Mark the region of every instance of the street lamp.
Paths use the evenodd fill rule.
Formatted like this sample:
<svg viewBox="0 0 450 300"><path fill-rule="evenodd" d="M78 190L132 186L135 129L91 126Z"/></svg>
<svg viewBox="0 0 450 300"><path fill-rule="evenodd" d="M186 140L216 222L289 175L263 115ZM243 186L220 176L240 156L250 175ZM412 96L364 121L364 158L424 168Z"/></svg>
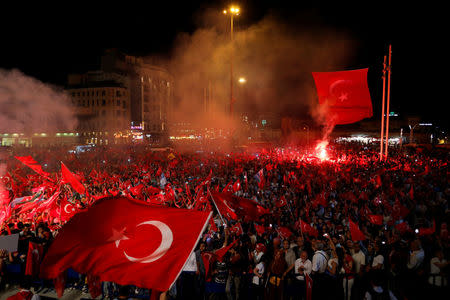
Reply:
<svg viewBox="0 0 450 300"><path fill-rule="evenodd" d="M223 13L230 16L230 35L231 43L230 64L230 117L232 117L233 113L233 57L234 45L233 28L233 24L234 16L238 16L240 12L240 8L236 6L231 6L227 9L223 10Z"/></svg>
<svg viewBox="0 0 450 300"><path fill-rule="evenodd" d="M238 82L241 84L245 84L247 80L245 79L247 78L241 77L238 79Z"/></svg>

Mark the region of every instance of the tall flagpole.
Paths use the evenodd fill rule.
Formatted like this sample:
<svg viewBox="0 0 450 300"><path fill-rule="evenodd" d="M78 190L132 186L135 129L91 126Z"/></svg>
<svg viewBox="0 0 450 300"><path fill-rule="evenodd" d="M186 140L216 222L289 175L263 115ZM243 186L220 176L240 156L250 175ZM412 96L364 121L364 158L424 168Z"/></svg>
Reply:
<svg viewBox="0 0 450 300"><path fill-rule="evenodd" d="M384 127L385 103L385 91L386 71L386 56L385 54L384 58L382 76L383 84L382 103L381 123L380 145L380 162L383 158L383 154L384 136Z"/></svg>
<svg viewBox="0 0 450 300"><path fill-rule="evenodd" d="M391 45L389 45L389 52L388 71L388 75L387 94L387 102L386 121L386 142L385 155L385 159L387 159L388 155L388 148L389 124L389 117L390 97L390 87L391 67L391 53L392 53L391 49Z"/></svg>

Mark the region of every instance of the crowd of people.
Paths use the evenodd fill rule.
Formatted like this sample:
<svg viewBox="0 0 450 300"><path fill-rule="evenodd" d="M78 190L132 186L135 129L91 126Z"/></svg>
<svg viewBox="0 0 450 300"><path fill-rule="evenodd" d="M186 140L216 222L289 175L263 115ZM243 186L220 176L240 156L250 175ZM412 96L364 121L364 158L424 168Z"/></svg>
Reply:
<svg viewBox="0 0 450 300"><path fill-rule="evenodd" d="M13 149L5 159L6 170L2 177L4 196L2 235L19 234L19 244L16 252L0 251L1 290L13 282L12 273L25 289L37 284L36 288L53 288L52 281L36 281L40 275L27 273L31 243L42 245L44 254L63 225L77 210L88 207L102 196L123 195L165 206L214 211L214 216L176 282L163 296L170 299L416 299L445 297L448 288L450 237L447 230L449 211L448 150L391 149L389 158L381 160L374 145L347 143L329 145L325 157L305 149L291 148L264 149L254 152L154 152L142 146L104 147L81 153L68 152L66 148L26 149ZM103 296L109 298L148 297L152 292L141 287L120 286L112 282L103 282ZM231 216L222 209L217 195L249 199L258 204L258 215L236 209L237 215ZM59 170L61 161L75 174L87 191L79 193L69 183L61 181ZM29 155L43 167L33 171L16 158ZM77 274L72 285L88 290L85 274ZM75 208L68 213L60 203L67 203Z"/></svg>

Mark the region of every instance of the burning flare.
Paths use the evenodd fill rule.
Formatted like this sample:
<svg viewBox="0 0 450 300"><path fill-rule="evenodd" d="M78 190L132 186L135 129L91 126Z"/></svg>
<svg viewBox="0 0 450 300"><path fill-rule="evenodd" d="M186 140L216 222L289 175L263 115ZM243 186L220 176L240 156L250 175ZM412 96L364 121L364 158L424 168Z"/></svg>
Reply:
<svg viewBox="0 0 450 300"><path fill-rule="evenodd" d="M319 159L323 161L328 159L328 155L327 153L326 146L328 145L328 141L324 140L322 141L320 141L315 148L316 154L316 155Z"/></svg>

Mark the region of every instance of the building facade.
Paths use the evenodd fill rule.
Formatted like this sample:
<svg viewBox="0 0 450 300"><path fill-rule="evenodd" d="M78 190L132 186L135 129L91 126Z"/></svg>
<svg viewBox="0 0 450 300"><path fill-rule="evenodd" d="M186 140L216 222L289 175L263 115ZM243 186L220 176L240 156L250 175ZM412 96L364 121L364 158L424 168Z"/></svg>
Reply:
<svg viewBox="0 0 450 300"><path fill-rule="evenodd" d="M107 74L101 71L95 71L80 75L69 75L68 82L67 91L71 98L73 108L78 119L78 126L77 131L80 137L80 142L88 144L91 143L103 145L128 142L130 138L131 114L131 108L129 90L112 74Z"/></svg>
<svg viewBox="0 0 450 300"><path fill-rule="evenodd" d="M167 137L167 123L173 110L173 78L168 71L161 67L156 66L150 62L141 57L132 56L121 53L114 49L106 51L101 60L101 70L108 73L117 74L122 77L121 82L128 89L130 100L131 120L134 126L141 128L144 138L154 142L163 142Z"/></svg>

